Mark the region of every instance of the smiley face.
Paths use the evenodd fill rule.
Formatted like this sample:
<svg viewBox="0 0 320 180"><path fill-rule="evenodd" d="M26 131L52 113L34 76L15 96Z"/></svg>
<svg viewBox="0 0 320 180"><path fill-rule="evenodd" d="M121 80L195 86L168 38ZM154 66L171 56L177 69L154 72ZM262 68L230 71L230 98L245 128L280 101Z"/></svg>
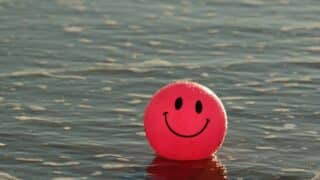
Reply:
<svg viewBox="0 0 320 180"><path fill-rule="evenodd" d="M227 120L225 111L222 103L218 97L209 89L197 83L185 81L180 81L178 82L172 83L160 89L151 99L145 110L144 121L144 125L147 138L157 154L168 159L183 160L192 160L208 158L218 149L223 142L227 127Z"/></svg>
<svg viewBox="0 0 320 180"><path fill-rule="evenodd" d="M190 138L195 137L199 135L205 130L207 126L210 121L209 118L206 118L206 121L203 127L198 131L194 133L190 134L182 134L178 132L171 127L169 122L168 121L168 113L167 111L163 113L164 119L167 127L171 132L177 136L184 138ZM183 100L182 97L178 97L175 101L175 108L176 110L180 110L181 109L183 104ZM199 114L202 112L202 104L200 100L197 100L195 104L195 112Z"/></svg>

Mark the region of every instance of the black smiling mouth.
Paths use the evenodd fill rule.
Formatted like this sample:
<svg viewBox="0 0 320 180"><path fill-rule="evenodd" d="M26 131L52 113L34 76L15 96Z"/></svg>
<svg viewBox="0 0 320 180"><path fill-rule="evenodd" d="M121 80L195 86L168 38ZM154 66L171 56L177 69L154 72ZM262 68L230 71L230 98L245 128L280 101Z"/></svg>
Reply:
<svg viewBox="0 0 320 180"><path fill-rule="evenodd" d="M182 134L181 134L177 132L172 128L171 127L169 124L168 119L167 121L167 116L168 112L165 112L163 113L167 128L174 134L177 136L185 138L190 138L195 137L201 134L206 128L210 121L207 117L206 122L205 124L200 131L196 132L196 133L188 135Z"/></svg>

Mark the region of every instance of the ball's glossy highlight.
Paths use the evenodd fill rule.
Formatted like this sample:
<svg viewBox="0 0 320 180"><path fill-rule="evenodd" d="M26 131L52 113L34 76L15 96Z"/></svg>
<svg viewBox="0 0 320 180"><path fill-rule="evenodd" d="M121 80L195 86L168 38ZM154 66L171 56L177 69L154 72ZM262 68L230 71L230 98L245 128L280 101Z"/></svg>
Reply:
<svg viewBox="0 0 320 180"><path fill-rule="evenodd" d="M150 101L145 110L144 119L144 125L147 139L148 139L152 147L158 155L168 159L179 160L196 160L210 158L214 152L216 152L223 142L227 128L227 118L225 110L221 100L209 89L197 83L186 81L179 81L167 85L157 91Z"/></svg>

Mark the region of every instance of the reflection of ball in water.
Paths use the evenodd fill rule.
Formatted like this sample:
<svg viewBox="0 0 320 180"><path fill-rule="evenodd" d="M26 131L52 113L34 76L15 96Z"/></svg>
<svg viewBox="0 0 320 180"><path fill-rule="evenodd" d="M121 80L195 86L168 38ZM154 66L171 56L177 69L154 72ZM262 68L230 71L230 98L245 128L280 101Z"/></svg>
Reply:
<svg viewBox="0 0 320 180"><path fill-rule="evenodd" d="M145 111L144 120L144 125L147 137L151 145L158 155L169 159L182 160L195 160L207 158L220 147L225 137L227 126L227 117L223 105L218 97L209 89L199 84L185 81L180 81L178 82L172 83L160 89L151 99Z"/></svg>
<svg viewBox="0 0 320 180"><path fill-rule="evenodd" d="M218 180L226 180L227 176L225 168L218 162L214 159L208 159L193 161L173 161L164 159L160 157L156 157L153 161L151 165L147 169L147 171L151 177L151 179L163 179L170 180L185 179Z"/></svg>

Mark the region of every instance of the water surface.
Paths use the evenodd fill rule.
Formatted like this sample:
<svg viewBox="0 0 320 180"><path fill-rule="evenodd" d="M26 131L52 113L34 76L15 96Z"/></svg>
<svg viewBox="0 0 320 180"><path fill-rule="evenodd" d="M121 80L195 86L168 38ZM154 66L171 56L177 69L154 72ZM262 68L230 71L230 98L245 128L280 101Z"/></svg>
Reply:
<svg viewBox="0 0 320 180"><path fill-rule="evenodd" d="M157 159L146 141L143 128L143 110L151 95L160 87L174 80L186 79L195 81L210 87L222 100L229 116L229 129L224 145L215 158L203 163L194 163L195 171L187 169L192 177L205 178L220 177L221 173L231 179L320 179L320 138L319 134L320 78L320 2L316 0L301 1L297 0L239 0L158 1L134 0L127 1L53 0L0 0L0 178L39 179L59 179L63 178L86 179L151 179L160 176L171 178L166 172L172 166L179 171L186 171L184 164L175 164ZM198 177L197 167L203 170Z"/></svg>

